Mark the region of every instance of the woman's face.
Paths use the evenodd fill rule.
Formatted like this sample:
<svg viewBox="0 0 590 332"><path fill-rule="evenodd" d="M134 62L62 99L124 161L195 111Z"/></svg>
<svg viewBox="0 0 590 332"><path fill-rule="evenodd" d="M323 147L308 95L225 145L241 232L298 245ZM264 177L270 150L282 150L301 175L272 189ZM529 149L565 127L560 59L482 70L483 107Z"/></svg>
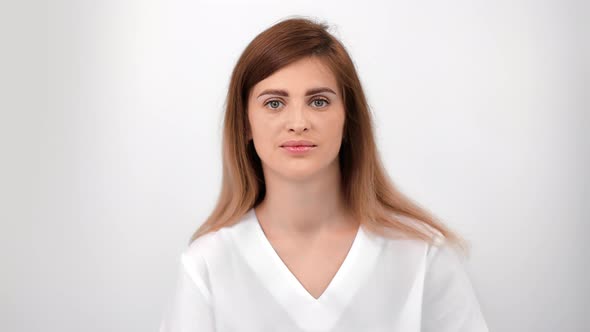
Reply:
<svg viewBox="0 0 590 332"><path fill-rule="evenodd" d="M329 166L337 166L339 152L343 135L345 112L343 103L336 79L331 71L317 57L306 57L280 69L254 86L251 90L248 102L248 117L251 130L249 138L253 139L255 149L261 160L266 178L269 171L282 177L301 180L317 174ZM293 152L282 146L289 140L306 140L316 146L305 152Z"/></svg>

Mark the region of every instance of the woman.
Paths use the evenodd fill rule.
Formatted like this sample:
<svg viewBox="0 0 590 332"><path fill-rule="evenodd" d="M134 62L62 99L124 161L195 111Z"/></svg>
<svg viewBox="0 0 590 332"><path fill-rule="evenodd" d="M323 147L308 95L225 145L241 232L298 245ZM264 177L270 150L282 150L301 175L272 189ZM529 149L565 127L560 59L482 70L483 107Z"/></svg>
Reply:
<svg viewBox="0 0 590 332"><path fill-rule="evenodd" d="M464 240L397 190L388 176L378 156L369 109L353 63L342 44L327 31L327 25L302 18L291 18L278 23L259 34L245 49L233 71L227 96L223 138L223 178L220 196L211 215L194 234L189 245L180 257L177 288L162 320L160 331L257 331L488 331L480 307L458 254L466 249Z"/></svg>

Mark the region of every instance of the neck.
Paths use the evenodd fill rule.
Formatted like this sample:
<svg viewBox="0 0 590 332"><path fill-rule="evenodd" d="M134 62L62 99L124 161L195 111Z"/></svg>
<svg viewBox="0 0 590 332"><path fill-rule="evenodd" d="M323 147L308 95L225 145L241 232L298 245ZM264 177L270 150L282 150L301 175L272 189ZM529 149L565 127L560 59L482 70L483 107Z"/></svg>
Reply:
<svg viewBox="0 0 590 332"><path fill-rule="evenodd" d="M266 192L264 200L254 209L259 221L266 229L271 229L275 232L305 235L321 232L327 230L350 228L353 224L348 216L345 202L341 186L340 173L338 162L334 162L323 171L303 181L299 180L288 179L275 173L265 172Z"/></svg>

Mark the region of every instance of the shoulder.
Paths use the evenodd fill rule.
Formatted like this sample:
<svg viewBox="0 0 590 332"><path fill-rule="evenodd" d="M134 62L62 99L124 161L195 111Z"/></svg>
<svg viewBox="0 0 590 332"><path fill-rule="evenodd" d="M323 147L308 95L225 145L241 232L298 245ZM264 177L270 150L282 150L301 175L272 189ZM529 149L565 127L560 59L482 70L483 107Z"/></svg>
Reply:
<svg viewBox="0 0 590 332"><path fill-rule="evenodd" d="M437 265L456 268L461 267L465 264L466 260L466 256L454 245L450 242L445 239L438 238L434 244L427 244L426 258L428 265Z"/></svg>
<svg viewBox="0 0 590 332"><path fill-rule="evenodd" d="M225 227L216 231L212 231L202 235L192 241L183 251L183 255L192 256L207 255L217 250L224 245L226 228Z"/></svg>
<svg viewBox="0 0 590 332"><path fill-rule="evenodd" d="M445 289L445 292L454 292L457 296L462 295L468 296L471 291L471 284L467 267L467 258L457 247L447 241L443 241L435 245L429 245L426 256L426 262L425 279L426 287L439 293L440 289Z"/></svg>
<svg viewBox="0 0 590 332"><path fill-rule="evenodd" d="M227 249L227 228L222 228L222 229L204 234L194 240L185 248L181 254L181 259L184 267L193 270L200 275L206 274L208 270L208 262L215 260L216 256L222 255Z"/></svg>
<svg viewBox="0 0 590 332"><path fill-rule="evenodd" d="M405 257L416 263L425 261L431 249L431 245L425 240L409 236L408 235L395 230L385 230L378 233L370 233L371 238L377 239L383 242L386 252L391 255L395 255L397 257Z"/></svg>
<svg viewBox="0 0 590 332"><path fill-rule="evenodd" d="M181 257L184 265L196 271L201 275L211 273L211 271L220 271L233 257L236 253L235 244L235 240L243 235L244 224L242 220L232 225L226 226L214 231L209 232L200 236L192 241L182 252Z"/></svg>
<svg viewBox="0 0 590 332"><path fill-rule="evenodd" d="M450 271L454 269L462 269L465 262L465 257L457 247L442 237L437 237L431 242L421 239L405 237L387 237L379 236L384 243L384 245L387 257L391 257L397 262L403 263L421 270L426 273L441 272L446 269Z"/></svg>

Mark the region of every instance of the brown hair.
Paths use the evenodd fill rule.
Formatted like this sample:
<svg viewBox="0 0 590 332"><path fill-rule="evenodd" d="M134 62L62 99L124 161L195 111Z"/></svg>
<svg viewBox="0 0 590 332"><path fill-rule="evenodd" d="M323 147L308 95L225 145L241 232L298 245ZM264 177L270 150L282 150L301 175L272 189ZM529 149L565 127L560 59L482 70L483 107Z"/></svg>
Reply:
<svg viewBox="0 0 590 332"><path fill-rule="evenodd" d="M379 234L397 233L405 237L420 239L432 244L441 239L467 252L467 242L438 220L426 210L400 192L388 176L378 153L374 137L372 120L367 102L353 62L342 43L327 31L329 26L323 22L318 23L304 17L292 17L278 22L255 37L245 49L238 60L232 73L226 100L223 130L222 155L223 174L220 193L215 207L207 219L192 236L190 242L202 235L236 223L250 209L258 205L265 197L265 184L260 160L248 136L249 128L247 113L248 98L253 86L283 67L304 57L319 57L334 73L342 93L346 113L343 136L339 157L344 196L353 216L369 229Z"/></svg>

